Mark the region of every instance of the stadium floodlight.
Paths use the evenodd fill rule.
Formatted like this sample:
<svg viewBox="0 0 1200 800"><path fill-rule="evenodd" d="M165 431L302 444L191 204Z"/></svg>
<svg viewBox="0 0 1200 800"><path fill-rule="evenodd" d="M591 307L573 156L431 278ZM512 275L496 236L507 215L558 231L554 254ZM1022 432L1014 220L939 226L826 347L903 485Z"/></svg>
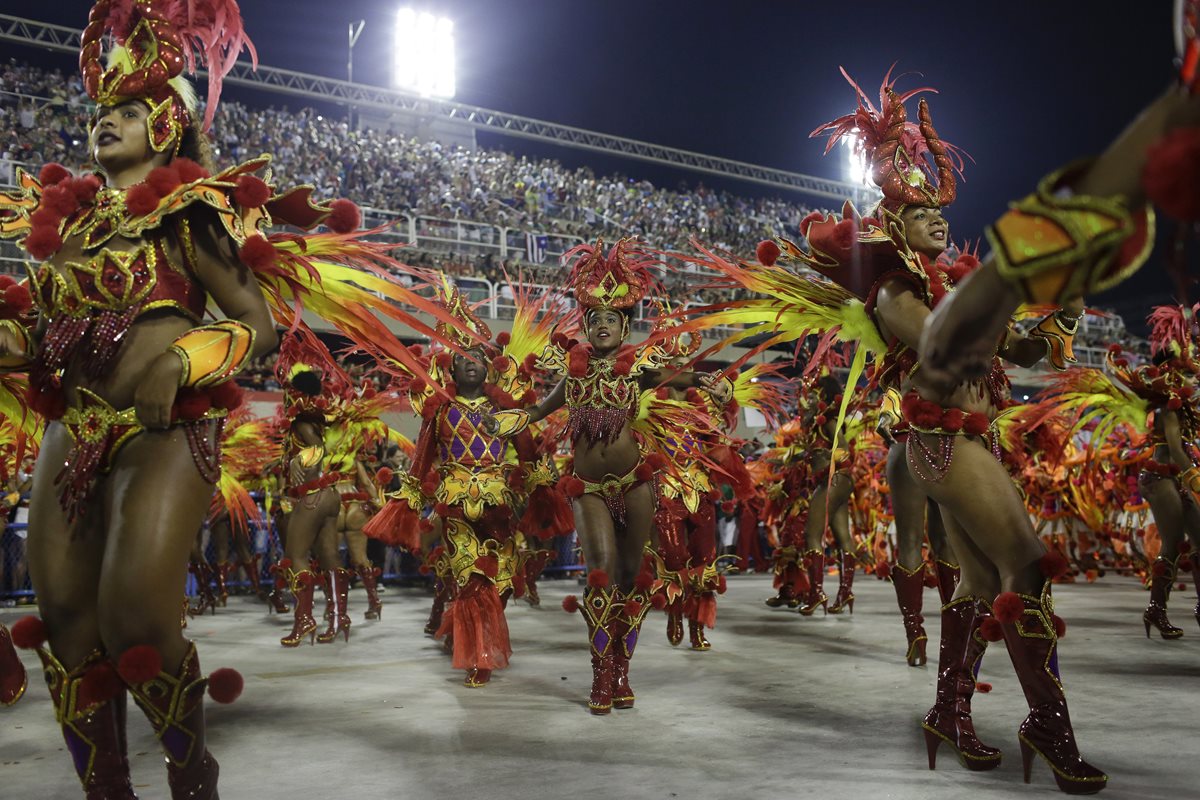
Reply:
<svg viewBox="0 0 1200 800"><path fill-rule="evenodd" d="M398 12L395 39L394 82L396 86L428 96L452 98L456 91L455 46L453 21L405 6Z"/></svg>
<svg viewBox="0 0 1200 800"><path fill-rule="evenodd" d="M869 179L869 172L866 157L859 133L858 128L853 128L849 136L845 136L840 140L847 150L847 169L846 178L848 182L857 185L868 185Z"/></svg>

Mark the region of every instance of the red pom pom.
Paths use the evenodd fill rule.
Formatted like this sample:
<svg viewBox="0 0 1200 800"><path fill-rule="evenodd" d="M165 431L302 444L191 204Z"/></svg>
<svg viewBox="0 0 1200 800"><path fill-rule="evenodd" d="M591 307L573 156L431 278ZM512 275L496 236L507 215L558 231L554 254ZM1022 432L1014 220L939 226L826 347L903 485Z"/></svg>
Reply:
<svg viewBox="0 0 1200 800"><path fill-rule="evenodd" d="M635 472L635 478L639 481L649 481L654 477L655 471L648 462L643 462L636 467Z"/></svg>
<svg viewBox="0 0 1200 800"><path fill-rule="evenodd" d="M390 484L394 476L394 471L388 467L382 467L376 472L375 479L377 484L385 487Z"/></svg>
<svg viewBox="0 0 1200 800"><path fill-rule="evenodd" d="M585 486L582 480L573 475L566 475L559 479L558 485L562 492L569 498L574 498L581 497L585 492Z"/></svg>
<svg viewBox="0 0 1200 800"><path fill-rule="evenodd" d="M445 503L439 502L434 504L433 510L434 514L440 517L447 517L450 512L450 506Z"/></svg>
<svg viewBox="0 0 1200 800"><path fill-rule="evenodd" d="M239 408L244 402L245 394L242 388L231 380L214 386L209 391L213 408L232 410Z"/></svg>
<svg viewBox="0 0 1200 800"><path fill-rule="evenodd" d="M59 183L72 177L70 171L58 163L46 163L40 170L38 176L38 180L43 187L47 187Z"/></svg>
<svg viewBox="0 0 1200 800"><path fill-rule="evenodd" d="M562 602L562 607L565 612L570 613L575 613L579 607L579 602L577 596L573 595L566 595Z"/></svg>
<svg viewBox="0 0 1200 800"><path fill-rule="evenodd" d="M1187 556L1191 551L1192 547L1190 541L1185 539L1179 546L1179 552L1181 556Z"/></svg>
<svg viewBox="0 0 1200 800"><path fill-rule="evenodd" d="M270 198L270 188L263 180L253 175L245 174L239 178L233 193L234 199L241 208L257 208L266 203Z"/></svg>
<svg viewBox="0 0 1200 800"><path fill-rule="evenodd" d="M419 377L412 380L409 385L409 392L415 394L421 394L425 392L427 388L426 382Z"/></svg>
<svg viewBox="0 0 1200 800"><path fill-rule="evenodd" d="M1166 407L1170 410L1179 410L1182 406L1182 400L1178 397L1171 397L1168 401Z"/></svg>
<svg viewBox="0 0 1200 800"><path fill-rule="evenodd" d="M843 252L848 252L853 246L855 242L857 234L857 229L853 220L846 219L837 223L834 227L831 238L831 243L839 250Z"/></svg>
<svg viewBox="0 0 1200 800"><path fill-rule="evenodd" d="M265 270L275 265L278 259L278 255L272 244L260 233L247 238L245 242L239 249L239 257L242 262L253 270Z"/></svg>
<svg viewBox="0 0 1200 800"><path fill-rule="evenodd" d="M527 373L532 374L536 369L537 355L531 352L522 363L522 369Z"/></svg>
<svg viewBox="0 0 1200 800"><path fill-rule="evenodd" d="M182 184L182 180L177 170L170 166L161 166L153 169L146 177L145 183L152 187L160 197L165 197L170 194Z"/></svg>
<svg viewBox="0 0 1200 800"><path fill-rule="evenodd" d="M232 668L224 667L216 670L209 675L207 691L210 697L216 702L222 704L230 704L239 698L244 688L244 679L240 672Z"/></svg>
<svg viewBox="0 0 1200 800"><path fill-rule="evenodd" d="M639 572L635 578L634 585L636 589L643 591L648 591L654 583L654 575L648 571L644 570Z"/></svg>
<svg viewBox="0 0 1200 800"><path fill-rule="evenodd" d="M158 676L162 671L162 659L158 650L150 645L139 645L130 648L122 654L118 662L118 671L123 680L128 684L139 684L144 683Z"/></svg>
<svg viewBox="0 0 1200 800"><path fill-rule="evenodd" d="M1024 602L1019 595L1013 592L1003 592L994 599L993 606L993 613L996 620L1001 623L1011 623L1020 619L1024 611Z"/></svg>
<svg viewBox="0 0 1200 800"><path fill-rule="evenodd" d="M928 588L936 588L938 585L938 580L936 574L927 570L923 573L923 585Z"/></svg>
<svg viewBox="0 0 1200 800"><path fill-rule="evenodd" d="M45 623L37 616L26 616L14 623L11 629L11 636L14 644L18 647L24 649L33 649L41 646L47 641L47 633Z"/></svg>
<svg viewBox="0 0 1200 800"><path fill-rule="evenodd" d="M473 566L490 579L495 579L498 574L499 562L494 556L480 556L475 561Z"/></svg>
<svg viewBox="0 0 1200 800"><path fill-rule="evenodd" d="M949 408L943 413L941 423L943 428L949 432L956 432L961 431L966 420L966 416L962 410L957 408Z"/></svg>
<svg viewBox="0 0 1200 800"><path fill-rule="evenodd" d="M512 367L512 360L506 356L499 356L493 360L492 363L493 368L499 373L505 373Z"/></svg>
<svg viewBox="0 0 1200 800"><path fill-rule="evenodd" d="M433 495L437 490L439 483L438 477L436 473L431 473L424 478L420 485L421 492L426 495Z"/></svg>
<svg viewBox="0 0 1200 800"><path fill-rule="evenodd" d="M568 372L573 377L584 377L587 373L590 356L589 348L578 343L576 346L572 347L568 354Z"/></svg>
<svg viewBox="0 0 1200 800"><path fill-rule="evenodd" d="M441 370L449 372L452 368L452 354L445 351L441 351L434 356L434 362Z"/></svg>
<svg viewBox="0 0 1200 800"><path fill-rule="evenodd" d="M1168 133L1148 149L1142 176L1142 181L1147 197L1167 215L1181 221L1200 221L1200 127L1178 128Z"/></svg>
<svg viewBox="0 0 1200 800"><path fill-rule="evenodd" d="M613 364L612 369L613 374L623 376L627 375L631 372L633 364L633 358L623 356L616 359Z"/></svg>
<svg viewBox="0 0 1200 800"><path fill-rule="evenodd" d="M876 566L875 573L879 579L886 579L890 577L892 570L891 565L887 562L879 562Z"/></svg>
<svg viewBox="0 0 1200 800"><path fill-rule="evenodd" d="M96 664L85 673L80 681L76 700L78 708L85 708L105 702L117 696L125 688L120 676L111 661L106 660Z"/></svg>
<svg viewBox="0 0 1200 800"><path fill-rule="evenodd" d="M997 642L1003 640L1003 630L999 621L991 616L987 616L980 622L980 634L986 641L993 642Z"/></svg>
<svg viewBox="0 0 1200 800"><path fill-rule="evenodd" d="M991 683L983 682L976 682L975 687L977 692L984 693L984 694L992 692L993 686Z"/></svg>
<svg viewBox="0 0 1200 800"><path fill-rule="evenodd" d="M140 183L129 189L126 195L126 209L132 216L137 217L148 215L156 209L161 199L160 195L147 183Z"/></svg>
<svg viewBox="0 0 1200 800"><path fill-rule="evenodd" d="M958 258L944 269L945 274L950 278L952 283L956 284L960 281L968 274L976 269L979 265L978 259L973 255L964 253L958 256Z"/></svg>
<svg viewBox="0 0 1200 800"><path fill-rule="evenodd" d="M209 393L192 391L181 389L177 395L174 407L175 416L180 419L189 420L194 420L199 418L209 411L213 407L212 397Z"/></svg>
<svg viewBox="0 0 1200 800"><path fill-rule="evenodd" d="M343 234L350 233L357 230L361 223L361 214L357 205L349 200L343 198L334 201L331 205L331 212L326 222L329 228L336 233Z"/></svg>
<svg viewBox="0 0 1200 800"><path fill-rule="evenodd" d="M497 335L495 339L497 345L502 348L507 347L511 340L511 334L507 331L503 331Z"/></svg>
<svg viewBox="0 0 1200 800"><path fill-rule="evenodd" d="M1061 617L1052 614L1051 617L1055 632L1056 638L1063 638L1065 635L1067 627L1065 622Z"/></svg>
<svg viewBox="0 0 1200 800"><path fill-rule="evenodd" d="M807 238L811 225L817 222L823 221L826 217L825 213L820 211L813 211L800 221L799 228L801 235ZM760 260L760 263L765 263Z"/></svg>
<svg viewBox="0 0 1200 800"><path fill-rule="evenodd" d="M665 456L660 453L651 453L645 457L645 463L650 466L652 470L657 471L664 469L668 466L670 462Z"/></svg>
<svg viewBox="0 0 1200 800"><path fill-rule="evenodd" d="M293 563L290 559L285 557L279 561L277 565L278 569L283 570L290 569Z"/></svg>
<svg viewBox="0 0 1200 800"><path fill-rule="evenodd" d="M1070 566L1068 560L1062 553L1055 549L1050 549L1043 555L1039 561L1039 566L1044 576L1052 579L1060 577L1066 573Z"/></svg>
<svg viewBox="0 0 1200 800"><path fill-rule="evenodd" d="M643 607L641 602L632 599L625 602L625 612L628 617L635 617L641 613Z"/></svg>
<svg viewBox="0 0 1200 800"><path fill-rule="evenodd" d="M827 417L823 414L818 414L814 419L814 423L817 427L823 426L828 422Z"/></svg>
<svg viewBox="0 0 1200 800"><path fill-rule="evenodd" d="M1164 560L1157 560L1152 567L1152 574L1156 577L1162 577L1167 575L1171 572L1170 564Z"/></svg>
<svg viewBox="0 0 1200 800"><path fill-rule="evenodd" d="M1108 346L1108 352L1115 355L1121 353L1123 349L1120 344L1113 343Z"/></svg>
<svg viewBox="0 0 1200 800"><path fill-rule="evenodd" d="M1144 370L1145 375L1151 379L1158 378L1160 374L1159 368L1152 366L1147 366Z"/></svg>
<svg viewBox="0 0 1200 800"><path fill-rule="evenodd" d="M192 183L208 177L210 173L198 163L193 160L183 157L175 159L172 163L183 183Z"/></svg>
<svg viewBox="0 0 1200 800"><path fill-rule="evenodd" d="M63 242L55 226L47 225L33 227L23 241L24 248L37 260L45 260L49 258L61 249Z"/></svg>
<svg viewBox="0 0 1200 800"><path fill-rule="evenodd" d="M69 216L79 208L79 201L71 191L65 186L55 185L44 190L38 209L48 209L61 218Z"/></svg>
<svg viewBox="0 0 1200 800"><path fill-rule="evenodd" d="M101 185L100 179L95 174L89 174L79 178L72 178L64 184L75 196L81 205L93 202L96 195Z"/></svg>
<svg viewBox="0 0 1200 800"><path fill-rule="evenodd" d="M656 594L650 598L651 606L658 610L663 610L667 605L667 598L661 594Z"/></svg>
<svg viewBox="0 0 1200 800"><path fill-rule="evenodd" d="M986 415L976 412L967 414L963 426L963 431L968 434L980 436L986 433L991 425Z"/></svg>
<svg viewBox="0 0 1200 800"><path fill-rule="evenodd" d="M781 253L781 250L776 242L768 239L759 242L756 248L756 256L760 264L767 266L774 265Z"/></svg>
<svg viewBox="0 0 1200 800"><path fill-rule="evenodd" d="M32 307L32 298L27 287L22 284L13 284L3 289L4 307L4 316L9 317L24 314Z"/></svg>
<svg viewBox="0 0 1200 800"><path fill-rule="evenodd" d="M594 588L608 588L610 581L608 574L604 570L597 569L589 571L587 578L587 586Z"/></svg>

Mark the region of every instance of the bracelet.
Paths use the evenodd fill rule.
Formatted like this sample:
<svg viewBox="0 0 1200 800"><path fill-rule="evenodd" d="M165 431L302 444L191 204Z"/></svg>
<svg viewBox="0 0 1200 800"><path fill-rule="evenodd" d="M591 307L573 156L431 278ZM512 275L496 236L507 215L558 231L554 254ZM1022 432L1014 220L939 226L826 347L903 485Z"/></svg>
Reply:
<svg viewBox="0 0 1200 800"><path fill-rule="evenodd" d="M226 381L242 370L250 358L255 337L254 332L249 326L236 320L227 319L216 323L192 329L176 339L168 349L179 357L183 365L178 386L202 388Z"/></svg>

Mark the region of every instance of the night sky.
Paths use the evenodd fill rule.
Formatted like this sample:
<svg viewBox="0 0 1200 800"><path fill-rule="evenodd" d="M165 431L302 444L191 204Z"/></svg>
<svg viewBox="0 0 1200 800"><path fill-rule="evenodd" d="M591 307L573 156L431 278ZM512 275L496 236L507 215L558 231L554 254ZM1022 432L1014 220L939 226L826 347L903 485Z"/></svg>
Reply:
<svg viewBox="0 0 1200 800"><path fill-rule="evenodd" d="M973 156L950 217L955 239L972 238L1013 199L1028 192L1041 175L1071 158L1099 151L1171 78L1170 1L1156 0L1134 4L1017 0L977 2L934 0L923 3L742 0L738 2L659 0L437 0L412 4L452 18L456 27L459 101L609 133L827 177L842 178L843 158L821 156L823 144L805 138L818 124L854 109L854 97L837 70L843 65L873 97L890 63L911 74L900 81L900 88L931 85L941 92L929 99L938 133ZM364 18L368 25L355 51L355 79L387 86L393 20L402 0L244 0L243 12L263 64L345 78L347 23ZM1153 262L1115 296L1097 298L1135 321L1152 302L1166 301L1171 285ZM82 27L90 4L81 0L55 3L0 0L3 12ZM658 180L675 180L635 162L612 162L581 154L571 159ZM546 151L535 143L504 140L506 148L538 155ZM5 55L30 59L33 51L5 44Z"/></svg>

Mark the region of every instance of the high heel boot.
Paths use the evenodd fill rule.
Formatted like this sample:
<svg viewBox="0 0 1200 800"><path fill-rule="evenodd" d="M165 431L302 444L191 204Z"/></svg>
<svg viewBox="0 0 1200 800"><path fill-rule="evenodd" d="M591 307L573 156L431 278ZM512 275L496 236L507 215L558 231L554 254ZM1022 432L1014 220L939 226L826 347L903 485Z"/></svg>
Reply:
<svg viewBox="0 0 1200 800"><path fill-rule="evenodd" d="M309 638L311 645L318 625L313 616L313 603L315 576L310 570L293 571L288 569L288 582L295 601L294 624L291 632L280 640L281 645L287 647L297 647L305 637Z"/></svg>
<svg viewBox="0 0 1200 800"><path fill-rule="evenodd" d="M291 611L283 595L289 590L288 576L291 564L290 559L284 559L268 568L273 578L273 586L267 598L269 608L268 613L272 611L278 614L285 614Z"/></svg>
<svg viewBox="0 0 1200 800"><path fill-rule="evenodd" d="M381 619L382 609L382 604L379 596L377 583L382 572L380 568L368 565L358 568L357 573L367 594L368 602L368 608L364 614L366 620Z"/></svg>
<svg viewBox="0 0 1200 800"><path fill-rule="evenodd" d="M840 551L839 578L839 587L834 601L828 608L828 614L838 614L846 607L852 615L855 596L852 590L855 572L858 561L857 557L853 552Z"/></svg>
<svg viewBox="0 0 1200 800"><path fill-rule="evenodd" d="M960 576L961 571L959 566L935 557L934 566L938 582L938 590L942 605L947 605L952 601Z"/></svg>
<svg viewBox="0 0 1200 800"><path fill-rule="evenodd" d="M629 666L636 647L642 625L650 606L648 597L644 591L635 589L623 597L617 591L614 598L614 609L610 630L612 641L612 665L611 706L617 709L626 709L634 707L635 695L629 682Z"/></svg>
<svg viewBox="0 0 1200 800"><path fill-rule="evenodd" d="M596 716L611 713L613 703L614 663L613 620L622 610L618 602L618 594L609 588L606 579L599 585L589 585L584 589L582 601L578 602L577 608L584 618L588 633L592 664L593 680L588 703L589 711ZM598 573L592 573L591 579Z"/></svg>
<svg viewBox="0 0 1200 800"><path fill-rule="evenodd" d="M8 628L0 623L0 706L10 706L16 703L23 695L27 687L27 673L15 649Z"/></svg>
<svg viewBox="0 0 1200 800"><path fill-rule="evenodd" d="M437 576L434 580L434 595L428 620L423 630L428 636L433 636L441 626L445 608L450 592L450 582L441 576Z"/></svg>
<svg viewBox="0 0 1200 800"><path fill-rule="evenodd" d="M907 641L906 661L909 666L921 666L926 664L927 635L923 625L923 617L922 613L924 582L924 565L919 565L915 570L909 571L897 562L892 565L890 572L902 618Z"/></svg>
<svg viewBox="0 0 1200 800"><path fill-rule="evenodd" d="M986 771L998 767L1001 762L1001 752L980 742L974 730L971 714L971 701L976 685L976 669L988 644L977 631L981 621L976 597L963 597L942 607L938 673L935 703L923 720L930 770L935 769L937 747L944 741L955 750L964 766L973 771ZM919 583L923 583L921 568L916 574Z"/></svg>
<svg viewBox="0 0 1200 800"><path fill-rule="evenodd" d="M198 601L197 605L189 608L189 615L194 616L199 616L211 609L214 615L218 603L217 598L212 589L213 571L207 561L189 561L189 571L194 575L196 582Z"/></svg>
<svg viewBox="0 0 1200 800"><path fill-rule="evenodd" d="M682 641L683 635L683 602L682 598L677 598L674 602L668 604L665 609L667 620L667 640L672 646L676 646ZM771 604L770 598L766 603Z"/></svg>
<svg viewBox="0 0 1200 800"><path fill-rule="evenodd" d="M260 555L256 553L249 561L238 561L239 565L245 573L250 584L252 593L261 600L266 599L261 582L261 577L259 569L260 563Z"/></svg>
<svg viewBox="0 0 1200 800"><path fill-rule="evenodd" d="M223 608L227 606L228 592L228 579L230 574L234 571L235 567L232 562L224 561L226 562L219 562L213 570L213 575L216 585L216 602Z"/></svg>
<svg viewBox="0 0 1200 800"><path fill-rule="evenodd" d="M55 710L55 714L87 800L136 800L137 796L131 786L125 739L125 714L126 692L111 662L99 651L92 651L79 666L68 672L46 648L40 646L37 651L43 665L43 672ZM90 696L103 682L108 684L102 695ZM111 673L108 680L97 680L101 671Z"/></svg>
<svg viewBox="0 0 1200 800"><path fill-rule="evenodd" d="M161 672L155 677L141 683L127 683L130 693L149 721L164 751L172 800L219 800L217 786L220 766L206 748L203 702L207 679L201 676L195 644L189 642L187 652L176 674Z"/></svg>
<svg viewBox="0 0 1200 800"><path fill-rule="evenodd" d="M1057 636L1053 620L1049 581L1046 581L1040 597L1016 594L1023 607L1015 621L1007 622L1001 618L999 604L1006 595L997 598L996 617L1001 623L1009 654L1030 708L1030 713L1019 727L1018 736L1022 754L1025 783L1029 782L1033 756L1040 755L1051 766L1058 788L1069 794L1093 794L1103 789L1108 781L1105 774L1082 759L1077 746L1058 669L1057 652Z"/></svg>
<svg viewBox="0 0 1200 800"><path fill-rule="evenodd" d="M1183 630L1171 624L1166 613L1167 604L1177 572L1176 565L1178 561L1160 557L1155 560L1151 572L1150 602L1143 614L1143 620L1147 638L1149 638L1151 626L1157 629L1163 639L1174 640L1183 637Z"/></svg>
<svg viewBox="0 0 1200 800"><path fill-rule="evenodd" d="M326 571L326 591L331 603L331 611L327 616L328 626L326 630L316 636L316 641L320 643L332 643L340 634L344 634L345 639L348 643L352 621L348 613L347 605L348 601L349 579L352 574L349 570L340 567Z"/></svg>
<svg viewBox="0 0 1200 800"><path fill-rule="evenodd" d="M825 573L825 554L820 548L805 552L804 556L809 584L809 590L801 601L798 611L802 616L812 616L819 606L827 614L828 599L823 589L823 584Z"/></svg>

